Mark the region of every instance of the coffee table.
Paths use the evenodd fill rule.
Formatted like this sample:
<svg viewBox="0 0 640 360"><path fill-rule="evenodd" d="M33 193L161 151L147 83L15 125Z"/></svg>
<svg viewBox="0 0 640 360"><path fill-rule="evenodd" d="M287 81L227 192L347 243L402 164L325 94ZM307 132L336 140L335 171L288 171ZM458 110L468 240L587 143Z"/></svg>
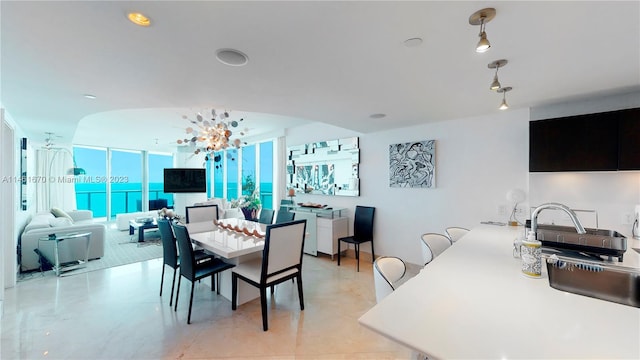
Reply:
<svg viewBox="0 0 640 360"><path fill-rule="evenodd" d="M152 219L154 220L150 222L138 222L135 220L129 220L129 235L133 235L136 230L138 231L138 242L144 242L144 231L150 229L157 229L158 225L156 219Z"/></svg>

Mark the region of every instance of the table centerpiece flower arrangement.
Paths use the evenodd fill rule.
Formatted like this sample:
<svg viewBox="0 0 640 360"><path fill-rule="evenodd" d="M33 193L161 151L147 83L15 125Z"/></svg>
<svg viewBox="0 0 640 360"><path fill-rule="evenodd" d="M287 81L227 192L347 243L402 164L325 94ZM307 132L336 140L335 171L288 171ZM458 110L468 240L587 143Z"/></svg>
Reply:
<svg viewBox="0 0 640 360"><path fill-rule="evenodd" d="M244 195L237 199L232 200L230 204L231 208L239 208L241 209L246 220L257 221L257 216L261 206L260 194L259 190L255 185L255 183L249 174L245 179L243 186L243 191Z"/></svg>

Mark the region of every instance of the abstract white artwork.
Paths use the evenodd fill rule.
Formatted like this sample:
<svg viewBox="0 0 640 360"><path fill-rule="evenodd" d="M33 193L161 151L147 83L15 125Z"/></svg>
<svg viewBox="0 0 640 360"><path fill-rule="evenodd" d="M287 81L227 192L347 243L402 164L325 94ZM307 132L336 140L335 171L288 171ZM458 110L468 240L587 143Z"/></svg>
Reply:
<svg viewBox="0 0 640 360"><path fill-rule="evenodd" d="M428 140L423 141L393 144L389 146L389 171L390 187L412 187L435 188L435 140Z"/></svg>

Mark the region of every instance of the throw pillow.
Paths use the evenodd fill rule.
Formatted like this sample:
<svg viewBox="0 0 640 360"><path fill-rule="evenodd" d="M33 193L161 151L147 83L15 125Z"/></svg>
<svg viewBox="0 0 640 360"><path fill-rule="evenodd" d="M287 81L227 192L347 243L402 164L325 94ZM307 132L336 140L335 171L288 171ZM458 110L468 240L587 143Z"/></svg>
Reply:
<svg viewBox="0 0 640 360"><path fill-rule="evenodd" d="M51 213L57 218L62 218L60 217L68 218L73 224L73 218L67 213L61 209L55 207L51 209Z"/></svg>
<svg viewBox="0 0 640 360"><path fill-rule="evenodd" d="M65 217L58 217L56 218L50 219L49 223L51 227L65 227L72 226L72 222L69 218Z"/></svg>

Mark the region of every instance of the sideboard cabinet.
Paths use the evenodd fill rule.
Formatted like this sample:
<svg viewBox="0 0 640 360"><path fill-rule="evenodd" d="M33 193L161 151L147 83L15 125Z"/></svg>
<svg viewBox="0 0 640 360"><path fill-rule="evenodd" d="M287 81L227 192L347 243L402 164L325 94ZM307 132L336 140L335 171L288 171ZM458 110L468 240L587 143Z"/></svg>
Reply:
<svg viewBox="0 0 640 360"><path fill-rule="evenodd" d="M337 244L338 238L348 236L348 217L342 217L342 209L318 209L295 206L289 206L289 211L295 212L295 220L307 219L306 234L304 248L304 253L316 256L319 252L333 256L337 253Z"/></svg>
<svg viewBox="0 0 640 360"><path fill-rule="evenodd" d="M317 218L317 229L316 233L317 239L317 251L326 254L331 255L333 261L334 256L338 251L338 240L339 238L348 236L348 217L339 217L337 218Z"/></svg>

